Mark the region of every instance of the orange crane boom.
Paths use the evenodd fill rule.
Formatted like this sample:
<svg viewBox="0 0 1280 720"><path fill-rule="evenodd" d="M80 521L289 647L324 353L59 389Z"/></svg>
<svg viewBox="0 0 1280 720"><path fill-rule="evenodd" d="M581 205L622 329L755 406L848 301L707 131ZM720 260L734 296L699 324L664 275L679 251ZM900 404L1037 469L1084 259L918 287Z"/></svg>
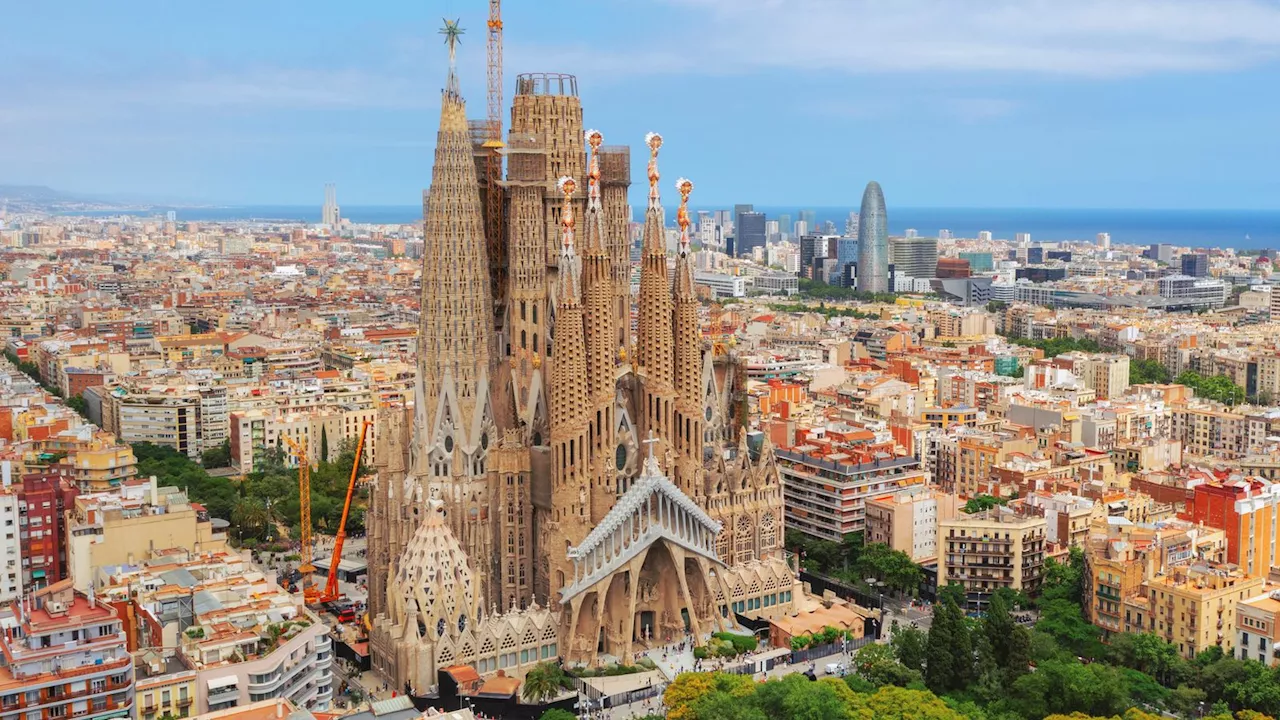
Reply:
<svg viewBox="0 0 1280 720"><path fill-rule="evenodd" d="M324 592L319 598L318 602L329 602L338 598L340 594L338 587L338 569L346 536L346 526L358 475L364 446L368 430L373 422L365 420L362 424L361 433L355 451L342 517L338 528Z"/></svg>

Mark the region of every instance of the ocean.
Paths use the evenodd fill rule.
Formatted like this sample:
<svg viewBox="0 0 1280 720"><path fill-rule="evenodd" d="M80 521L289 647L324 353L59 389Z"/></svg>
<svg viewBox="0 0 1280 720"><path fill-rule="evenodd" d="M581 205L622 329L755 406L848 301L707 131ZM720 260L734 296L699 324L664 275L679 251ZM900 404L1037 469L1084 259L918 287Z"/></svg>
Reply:
<svg viewBox="0 0 1280 720"><path fill-rule="evenodd" d="M1012 239L1016 233L1027 232L1033 241L1094 241L1098 232L1110 233L1113 244L1145 245L1163 243L1189 247L1250 249L1280 248L1280 210L1211 210L972 208L888 208L890 235L900 235L912 227L922 236L936 236L941 229L949 229L956 238L972 238L985 229L998 239ZM145 214L163 216L167 210L174 209L179 220L215 222L237 220L276 220L319 223L320 206L256 206L193 208L156 208ZM343 206L343 216L357 223L391 224L420 222L421 206ZM843 232L846 218L857 207L814 207L818 223L834 222L837 232ZM799 207L757 206L770 220L787 213L794 221L799 219ZM668 222L674 221L673 203L667 208ZM103 216L119 213L95 212L84 215ZM635 206L637 220L641 219L641 206Z"/></svg>

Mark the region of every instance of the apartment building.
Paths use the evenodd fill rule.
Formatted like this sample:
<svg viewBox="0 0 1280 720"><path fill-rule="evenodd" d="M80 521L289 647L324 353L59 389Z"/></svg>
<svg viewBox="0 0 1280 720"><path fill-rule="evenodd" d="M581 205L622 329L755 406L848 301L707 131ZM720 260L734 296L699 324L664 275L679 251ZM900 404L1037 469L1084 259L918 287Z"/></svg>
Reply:
<svg viewBox="0 0 1280 720"><path fill-rule="evenodd" d="M1046 519L1046 540L1056 545L1083 546L1088 538L1092 521L1096 518L1105 516L1106 508L1092 499L1064 492L1053 493L1041 491L1028 493L1024 500L1026 506Z"/></svg>
<svg viewBox="0 0 1280 720"><path fill-rule="evenodd" d="M54 584L68 577L65 511L71 507L78 492L67 476L53 472L23 474L19 485L15 485L18 499L18 525L20 529L20 555L22 559L22 586L27 590Z"/></svg>
<svg viewBox="0 0 1280 720"><path fill-rule="evenodd" d="M68 580L35 591L26 602L12 602L2 618L6 629L0 636L0 720L71 718L98 720L133 717L134 695L133 659L127 649L121 620L111 606L73 591Z"/></svg>
<svg viewBox="0 0 1280 720"><path fill-rule="evenodd" d="M1139 624L1135 610L1125 606L1131 598L1148 596L1145 582L1196 562L1223 563L1226 552L1226 537L1222 531L1203 527L1181 520L1172 520L1149 524L1136 523L1123 517L1108 517L1094 520L1084 547L1085 572L1082 605L1088 620L1102 630L1104 639L1111 634L1125 632Z"/></svg>
<svg viewBox="0 0 1280 720"><path fill-rule="evenodd" d="M313 463L321 461L322 450L327 446L330 461L335 459L344 443L357 443L365 422L375 423L377 410L371 405L344 410L333 408L318 408L304 412L283 411L279 409L255 409L231 414L230 423L231 427L230 444L232 464L243 473L251 473L268 448L287 448L285 437L297 442L305 441ZM371 424L366 435L364 462L373 463L377 456L376 424ZM296 462L290 457L289 464Z"/></svg>
<svg viewBox="0 0 1280 720"><path fill-rule="evenodd" d="M327 626L275 582L231 552L190 552L155 558L139 565L116 568L105 580L101 595L133 603L138 620L138 632L154 647L173 648L182 665L195 674L191 714L200 715L276 698L288 699L300 707L327 711L332 697L332 648ZM156 678L144 686L152 695L150 707L161 713L166 685L170 689L169 704L181 699L187 676L160 658L151 658L147 672Z"/></svg>
<svg viewBox="0 0 1280 720"><path fill-rule="evenodd" d="M198 694L198 673L187 668L175 654L166 650L167 655L150 650L136 654L135 696L136 716L139 720L157 720L167 715L172 718L184 718L191 716Z"/></svg>
<svg viewBox="0 0 1280 720"><path fill-rule="evenodd" d="M960 501L955 495L921 485L866 500L866 514L865 541L869 543L882 543L909 555L914 563L927 563L936 559L939 521L954 519L959 511Z"/></svg>
<svg viewBox="0 0 1280 720"><path fill-rule="evenodd" d="M1233 566L1197 562L1164 573L1145 582L1142 592L1126 599L1124 603L1126 618L1125 632L1154 634L1177 646L1180 654L1189 659L1210 647L1219 646L1227 655L1234 655L1238 635L1236 627L1237 605L1259 594L1266 583L1263 577L1249 577Z"/></svg>
<svg viewBox="0 0 1280 720"><path fill-rule="evenodd" d="M137 460L130 446L117 440L111 433L100 431L88 425L83 425L55 435L36 444L33 449L43 454L62 456L62 460L55 463L58 470L68 477L81 492L108 492L137 475Z"/></svg>
<svg viewBox="0 0 1280 720"><path fill-rule="evenodd" d="M1225 480L1200 483L1193 488L1194 494L1189 508L1192 521L1223 530L1227 538L1227 561L1236 565L1246 574L1257 576L1266 575L1272 567L1280 566L1280 557L1277 553L1277 537L1280 533L1280 484L1262 479L1234 476Z"/></svg>
<svg viewBox="0 0 1280 720"><path fill-rule="evenodd" d="M82 495L76 498L69 516L67 559L76 587L84 591L102 582L103 575L115 566L141 562L153 556L179 549L208 551L225 549L225 534L214 532L208 517L192 506L184 492L175 487L159 487L156 478L136 480L122 487L119 493Z"/></svg>
<svg viewBox="0 0 1280 720"><path fill-rule="evenodd" d="M835 452L823 456L814 445L801 445L787 450L775 450L776 461L783 486L787 526L818 538L840 542L846 534L865 530L866 500L890 490L925 484L925 477L919 461L913 457L894 457L881 453L873 457L860 458L845 452Z"/></svg>
<svg viewBox="0 0 1280 720"><path fill-rule="evenodd" d="M1012 431L991 431L962 427L954 428L945 434L931 438L929 451L933 456L929 462L933 481L945 491L965 497L972 497L993 491L994 470L1016 455L1030 455L1038 450L1039 445L1035 437Z"/></svg>
<svg viewBox="0 0 1280 720"><path fill-rule="evenodd" d="M1190 403L1176 403L1171 408L1170 437L1182 443L1185 452L1192 455L1227 460L1236 459L1262 452L1265 447L1269 429L1267 420L1261 417L1249 416L1231 411L1221 404L1194 401Z"/></svg>
<svg viewBox="0 0 1280 720"><path fill-rule="evenodd" d="M7 603L21 595L23 588L22 557L22 541L20 535L23 531L20 525L19 500L18 488L6 479L0 490L0 602Z"/></svg>
<svg viewBox="0 0 1280 720"><path fill-rule="evenodd" d="M1047 531L1044 517L1020 515L1007 508L997 507L989 511L972 515L961 514L952 519L939 521L938 586L959 582L965 587L969 608L983 608L991 594L1002 587L1034 593L1042 582Z"/></svg>

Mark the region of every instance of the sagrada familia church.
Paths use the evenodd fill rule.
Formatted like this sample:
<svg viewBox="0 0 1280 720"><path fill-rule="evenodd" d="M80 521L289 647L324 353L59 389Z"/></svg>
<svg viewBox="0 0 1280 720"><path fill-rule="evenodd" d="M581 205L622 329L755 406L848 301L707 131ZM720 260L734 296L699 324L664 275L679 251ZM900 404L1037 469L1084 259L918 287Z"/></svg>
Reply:
<svg viewBox="0 0 1280 720"><path fill-rule="evenodd" d="M574 664L632 663L649 648L731 627L735 613L761 617L786 612L802 589L783 559L783 494L768 440L749 442L743 407L745 375L732 355L716 356L701 336L688 231L691 182L679 180L678 240L671 268L657 165L662 137L648 135L648 185L637 295L633 295L629 205L629 148L603 146L601 132L583 130L582 109L572 75L519 75L505 150L501 243L486 242L484 154L491 151L473 143L451 56L430 187L426 194L416 397L412 407L384 409L376 426L380 447L367 522L372 663L391 686L421 696L436 684L437 669L456 664L519 676L538 662L557 659Z"/></svg>

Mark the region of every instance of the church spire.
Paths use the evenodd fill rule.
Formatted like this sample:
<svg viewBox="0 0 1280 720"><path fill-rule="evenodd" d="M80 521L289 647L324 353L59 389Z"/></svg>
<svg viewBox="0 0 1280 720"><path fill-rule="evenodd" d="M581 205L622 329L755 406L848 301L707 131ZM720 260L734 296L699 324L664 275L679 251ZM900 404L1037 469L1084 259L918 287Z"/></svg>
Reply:
<svg viewBox="0 0 1280 720"><path fill-rule="evenodd" d="M449 70L446 88L446 93L453 96L460 96L459 85L456 72L456 48L461 36L465 32L460 26L460 19L451 21L444 17L444 27L438 32L445 37L445 43L448 47L449 53Z"/></svg>
<svg viewBox="0 0 1280 720"><path fill-rule="evenodd" d="M672 384L672 363L671 294L666 262L664 218L660 198L657 159L663 140L657 133L650 133L645 137L650 153L648 176L650 187L643 236L637 347L637 364L644 370L649 381L668 387Z"/></svg>

